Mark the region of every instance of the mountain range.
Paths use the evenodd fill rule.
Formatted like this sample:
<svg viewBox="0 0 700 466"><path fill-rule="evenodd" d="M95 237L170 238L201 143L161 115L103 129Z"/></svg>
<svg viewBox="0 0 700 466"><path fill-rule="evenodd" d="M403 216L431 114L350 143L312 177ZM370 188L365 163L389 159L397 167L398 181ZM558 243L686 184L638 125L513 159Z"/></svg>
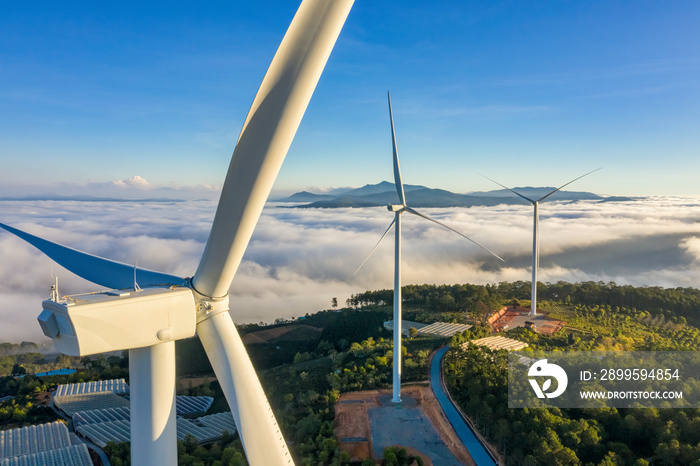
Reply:
<svg viewBox="0 0 700 466"><path fill-rule="evenodd" d="M296 204L289 207L306 208L328 208L384 206L390 204L400 204L394 183L383 181L377 184L367 185L360 188L347 188L347 190L336 190L331 194L317 194L306 191L298 192L288 197L274 200L278 202ZM409 204L414 207L457 207L490 206L502 204L528 204L528 202L505 189L482 192L473 192L465 194L452 193L446 190L431 188L419 185L404 185L404 191ZM603 202L632 200L627 197L604 197L589 192L567 191L558 191L548 198L548 200L565 201L594 200ZM515 187L514 190L531 199L538 199L555 189L554 187Z"/></svg>

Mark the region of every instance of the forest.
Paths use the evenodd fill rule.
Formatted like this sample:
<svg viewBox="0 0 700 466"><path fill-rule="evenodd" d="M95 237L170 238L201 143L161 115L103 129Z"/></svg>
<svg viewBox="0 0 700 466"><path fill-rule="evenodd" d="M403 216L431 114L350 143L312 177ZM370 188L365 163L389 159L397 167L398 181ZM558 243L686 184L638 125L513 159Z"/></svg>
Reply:
<svg viewBox="0 0 700 466"><path fill-rule="evenodd" d="M445 344L453 346L446 356L445 374L448 387L457 403L494 447L506 464L521 465L541 464L622 465L665 464L700 464L700 409L568 409L507 409L506 352L494 353L463 344L490 332L483 318L506 304L529 305L530 282L515 282L490 285L410 285L403 287L404 319L428 323L437 321L473 323L474 328L449 340L420 337L404 340L404 381L411 383L427 380L427 363L432 350ZM342 392L390 387L393 350L391 336L381 324L391 318L392 290L378 290L354 294L343 309L334 308L305 316L293 323L239 325L241 334L285 326L319 328L316 332L300 332L314 337L275 340L246 345L297 464L305 465L384 464L419 464L400 450L388 450L382 460L354 462L339 449L333 431L334 405ZM569 323L569 327L551 337L520 328L508 331L505 335L528 343L535 350L653 350L696 351L699 343L700 290L685 288L672 289L620 286L613 283L538 283L541 310ZM33 423L36 417L29 414L35 396L58 382L128 377L128 355L67 360L43 360L45 365L71 366L80 370L76 374L48 379L10 377L10 373L29 372L42 366L39 353L8 354L3 367L7 376L0 379L0 395L17 395L0 404L0 419L4 427ZM194 445L191 440L179 444L179 463L185 465L235 465L247 464L237 435L230 435L211 445ZM211 370L197 338L178 342L178 377L209 374ZM189 390L179 386L178 393L215 395L214 412L229 409L216 381ZM128 444L107 447L115 464L129 464ZM13 415L23 409L25 415Z"/></svg>
<svg viewBox="0 0 700 466"><path fill-rule="evenodd" d="M614 283L593 282L573 283L564 282L550 283L537 282L539 305L546 306L601 306L607 309L625 308L633 312L645 312L656 317L660 317L682 323L688 322L697 327L700 323L700 290L693 288L674 288L621 286ZM409 285L402 287L402 302L408 313L412 311L413 315L424 316L427 320L448 317L459 320L470 319L481 320L485 313L492 312L507 304L529 304L531 289L531 284L527 281L517 281L488 285L463 284L459 285ZM348 307L389 306L393 304L393 290L379 290L353 294L347 301Z"/></svg>
<svg viewBox="0 0 700 466"><path fill-rule="evenodd" d="M507 465L646 465L651 464L674 465L700 465L700 409L656 409L652 408L618 409L611 408L581 409L538 408L508 409L507 354L503 351L495 353L469 345L455 347L446 355L445 374L450 392L463 411L469 416L481 432L497 449Z"/></svg>

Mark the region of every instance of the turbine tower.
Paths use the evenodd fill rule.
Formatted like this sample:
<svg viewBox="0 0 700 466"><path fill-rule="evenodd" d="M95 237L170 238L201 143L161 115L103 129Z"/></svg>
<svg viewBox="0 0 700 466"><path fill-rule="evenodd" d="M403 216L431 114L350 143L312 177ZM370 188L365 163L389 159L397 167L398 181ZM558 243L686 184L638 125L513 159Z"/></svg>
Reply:
<svg viewBox="0 0 700 466"><path fill-rule="evenodd" d="M538 199L534 200L494 180L483 175L482 176L531 203L534 209L533 234L532 265L531 300L531 307L530 316L536 316L537 292L537 274L539 266L539 203L566 186L588 175L601 169L602 167L584 174L574 179L555 189Z"/></svg>
<svg viewBox="0 0 700 466"><path fill-rule="evenodd" d="M135 465L177 465L175 406L175 341L198 334L231 409L249 464L262 466L294 464L256 374L229 313L229 288L279 170L336 40L352 6L354 0L303 0L267 71L243 126L232 157L208 240L196 273L190 279L134 267L78 251L1 224L2 228L25 240L76 275L112 290L83 297L44 301L39 321L45 334L54 340L55 347L65 354L82 356L102 352L128 349L130 353L131 411L131 451Z"/></svg>
<svg viewBox="0 0 700 466"><path fill-rule="evenodd" d="M401 337L402 333L401 322L402 317L401 288L401 216L405 211L435 223L465 238L502 261L504 260L490 250L456 230L430 217L415 210L407 205L401 176L390 95L388 92L388 101L392 139L393 157L394 180L400 204L387 206L387 210L394 213L394 218L387 229L355 273L359 271L389 232L395 226L394 288L393 309L393 363L392 402L401 403L400 387L401 383Z"/></svg>

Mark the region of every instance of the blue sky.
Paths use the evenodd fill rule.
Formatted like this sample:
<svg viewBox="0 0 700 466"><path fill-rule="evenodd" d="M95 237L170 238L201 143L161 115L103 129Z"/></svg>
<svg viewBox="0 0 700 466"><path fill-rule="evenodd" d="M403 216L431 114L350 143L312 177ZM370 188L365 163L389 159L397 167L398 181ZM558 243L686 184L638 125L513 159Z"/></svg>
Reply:
<svg viewBox="0 0 700 466"><path fill-rule="evenodd" d="M620 195L700 195L700 27L700 3L692 1L540 2L356 1L274 188L290 192L313 186L359 186L391 178L391 166L386 91L391 90L404 182L464 192L493 188L480 172L509 185L558 185L601 165L605 169L579 182L571 188ZM220 185L240 128L262 77L299 3L291 1L267 2L6 2L0 8L0 193L50 191L54 183L103 183L139 175L154 185Z"/></svg>

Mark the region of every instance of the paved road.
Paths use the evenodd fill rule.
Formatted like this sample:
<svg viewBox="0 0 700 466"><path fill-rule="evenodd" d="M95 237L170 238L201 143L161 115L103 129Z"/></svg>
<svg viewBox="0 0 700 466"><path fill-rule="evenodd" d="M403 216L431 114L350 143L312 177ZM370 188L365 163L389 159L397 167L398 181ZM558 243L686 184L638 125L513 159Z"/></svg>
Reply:
<svg viewBox="0 0 700 466"><path fill-rule="evenodd" d="M447 417L470 454L478 466L486 466L497 465L484 447L479 441L469 426L464 420L446 395L441 382L441 363L443 358L450 346L445 346L437 351L433 357L430 372L431 387L436 397Z"/></svg>

